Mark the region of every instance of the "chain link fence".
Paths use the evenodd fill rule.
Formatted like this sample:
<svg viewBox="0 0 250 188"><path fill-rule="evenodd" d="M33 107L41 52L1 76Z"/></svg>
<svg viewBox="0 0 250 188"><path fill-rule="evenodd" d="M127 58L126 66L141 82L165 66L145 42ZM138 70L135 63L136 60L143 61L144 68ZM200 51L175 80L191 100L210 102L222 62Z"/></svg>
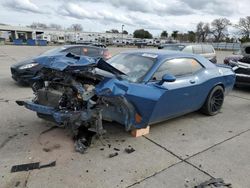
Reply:
<svg viewBox="0 0 250 188"><path fill-rule="evenodd" d="M215 50L226 50L235 51L240 50L240 45L242 44L238 43L232 43L221 42L217 43L211 43Z"/></svg>

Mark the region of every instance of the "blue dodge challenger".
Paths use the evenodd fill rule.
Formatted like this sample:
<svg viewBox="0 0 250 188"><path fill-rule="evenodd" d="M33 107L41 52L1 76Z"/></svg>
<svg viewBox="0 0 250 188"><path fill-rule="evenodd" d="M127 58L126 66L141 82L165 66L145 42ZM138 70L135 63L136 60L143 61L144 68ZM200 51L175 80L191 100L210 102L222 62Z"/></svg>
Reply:
<svg viewBox="0 0 250 188"><path fill-rule="evenodd" d="M235 80L235 75L231 68L225 65L216 65L201 56L179 52L159 50L140 50L136 51L130 51L118 54L107 61L80 56L75 55L70 53L64 56L50 56L36 58L36 62L43 66L42 72L34 78L35 82L32 87L36 97L31 101L17 101L18 104L36 112L39 117L56 122L59 127L71 126L74 130L84 127L95 132L100 135L105 132L102 125L102 120L113 121L123 124L126 130L137 129L191 112L199 110L208 115L216 115L221 109L225 96L233 87Z"/></svg>

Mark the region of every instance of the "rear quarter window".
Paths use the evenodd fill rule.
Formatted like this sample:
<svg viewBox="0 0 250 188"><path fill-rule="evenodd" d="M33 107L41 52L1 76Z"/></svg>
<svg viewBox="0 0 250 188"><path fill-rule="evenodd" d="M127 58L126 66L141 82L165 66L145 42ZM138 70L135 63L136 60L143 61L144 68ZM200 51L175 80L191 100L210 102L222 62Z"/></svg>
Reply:
<svg viewBox="0 0 250 188"><path fill-rule="evenodd" d="M203 50L203 53L214 53L214 50L212 46L210 45L204 45L202 46Z"/></svg>
<svg viewBox="0 0 250 188"><path fill-rule="evenodd" d="M94 48L83 48L82 51L83 51L83 55L91 57L98 57L102 56L103 50L101 50Z"/></svg>
<svg viewBox="0 0 250 188"><path fill-rule="evenodd" d="M202 54L203 53L202 46L200 45L194 45L193 48L193 53L196 54Z"/></svg>
<svg viewBox="0 0 250 188"><path fill-rule="evenodd" d="M193 53L193 49L192 46L186 46L185 49L184 47L182 51L188 53Z"/></svg>

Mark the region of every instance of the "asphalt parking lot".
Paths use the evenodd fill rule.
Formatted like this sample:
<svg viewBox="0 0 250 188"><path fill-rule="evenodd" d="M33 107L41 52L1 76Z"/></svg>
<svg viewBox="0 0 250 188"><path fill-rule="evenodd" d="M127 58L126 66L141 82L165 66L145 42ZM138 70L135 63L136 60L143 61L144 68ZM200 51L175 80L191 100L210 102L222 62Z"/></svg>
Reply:
<svg viewBox="0 0 250 188"><path fill-rule="evenodd" d="M212 178L221 178L227 183L231 183L233 188L245 188L250 187L250 148L250 88L235 89L226 97L222 111L218 115L211 117L205 116L197 112L193 113L158 124L151 126L150 134L135 139L119 125L110 123L104 124L108 134L101 140L96 140L85 154L80 154L74 151L74 144L69 130L63 129L50 129L53 124L37 118L36 114L15 104L16 99L31 99L33 95L31 89L27 87L18 86L11 78L9 66L22 59L36 55L52 47L4 46L0 46L0 176L0 187L51 187L55 188L70 187L157 187L178 188L193 187ZM35 162L48 163L56 160L56 167L39 169L25 172L9 173L12 165ZM222 62L223 58L232 52L217 52L218 62ZM112 54L118 53L126 48L109 48ZM135 151L129 154L124 152L124 148L134 147ZM109 154L118 152L118 156L109 159ZM120 150L116 152L113 148Z"/></svg>

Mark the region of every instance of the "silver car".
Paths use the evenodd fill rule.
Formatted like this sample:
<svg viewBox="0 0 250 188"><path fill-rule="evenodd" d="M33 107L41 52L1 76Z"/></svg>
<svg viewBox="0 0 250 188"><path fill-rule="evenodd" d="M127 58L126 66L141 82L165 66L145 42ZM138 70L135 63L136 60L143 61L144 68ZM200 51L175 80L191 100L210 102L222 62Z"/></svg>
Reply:
<svg viewBox="0 0 250 188"><path fill-rule="evenodd" d="M212 45L208 44L193 44L189 43L189 44L176 43L174 44L163 44L158 47L158 49L172 50L177 51L181 51L189 53L197 54L201 55L206 58L213 63L217 63L216 54L214 49Z"/></svg>

